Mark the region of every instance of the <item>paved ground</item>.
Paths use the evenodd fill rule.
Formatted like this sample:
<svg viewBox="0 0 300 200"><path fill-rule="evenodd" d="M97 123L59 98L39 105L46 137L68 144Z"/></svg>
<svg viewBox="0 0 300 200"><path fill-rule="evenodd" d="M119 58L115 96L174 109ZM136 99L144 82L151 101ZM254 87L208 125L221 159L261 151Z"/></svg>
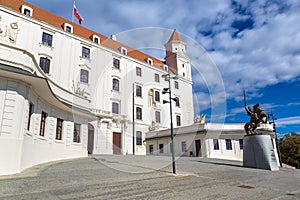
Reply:
<svg viewBox="0 0 300 200"><path fill-rule="evenodd" d="M0 177L0 199L9 199L13 200L26 199L81 199L182 199L274 199L300 199L300 170L288 169L280 169L280 171L273 172L266 170L260 170L241 167L241 162L230 162L226 161L184 157L177 160L176 163L177 175L172 175L172 169L170 163L170 157L142 156L95 156L91 158L80 159L39 166L17 176Z"/></svg>

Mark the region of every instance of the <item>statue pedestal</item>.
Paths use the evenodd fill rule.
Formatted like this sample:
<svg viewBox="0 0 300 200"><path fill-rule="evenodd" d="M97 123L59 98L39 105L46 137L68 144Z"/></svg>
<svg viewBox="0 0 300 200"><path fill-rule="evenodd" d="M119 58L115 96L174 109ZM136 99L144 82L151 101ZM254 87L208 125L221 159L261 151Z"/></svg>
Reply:
<svg viewBox="0 0 300 200"><path fill-rule="evenodd" d="M246 167L256 168L261 169L265 169L273 171L277 171L280 169L279 168L277 164L277 159L275 155L274 148L272 144L271 136L269 135L246 135L244 136L243 159L243 166Z"/></svg>

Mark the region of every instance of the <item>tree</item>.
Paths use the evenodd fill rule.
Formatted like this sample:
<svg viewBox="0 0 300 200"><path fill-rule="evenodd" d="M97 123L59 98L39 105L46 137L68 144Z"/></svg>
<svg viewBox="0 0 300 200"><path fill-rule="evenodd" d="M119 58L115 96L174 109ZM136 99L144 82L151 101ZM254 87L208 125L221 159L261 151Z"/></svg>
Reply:
<svg viewBox="0 0 300 200"><path fill-rule="evenodd" d="M299 169L300 169L300 134L294 133L296 132L292 132L289 134L284 135L284 137L280 139L279 144L280 150L281 152L282 162L295 167Z"/></svg>

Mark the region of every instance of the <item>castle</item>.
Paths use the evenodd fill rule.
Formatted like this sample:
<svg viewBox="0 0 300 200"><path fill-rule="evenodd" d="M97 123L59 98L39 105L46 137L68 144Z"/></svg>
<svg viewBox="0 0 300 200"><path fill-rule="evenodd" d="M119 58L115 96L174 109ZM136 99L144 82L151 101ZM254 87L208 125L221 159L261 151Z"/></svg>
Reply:
<svg viewBox="0 0 300 200"><path fill-rule="evenodd" d="M117 154L124 155L129 154L144 155L148 154L169 155L170 151L167 146L170 142L169 138L170 118L169 105L162 102L168 100L168 95L163 95L163 89L170 87L162 75L170 74L176 76L176 80L171 80L172 94L175 98L172 115L175 130L179 130L175 152L179 155L198 156L242 160L242 139L244 134L243 125L226 126L220 139L207 134L209 129L219 131L223 128L215 129L216 125L205 124L203 119L194 122L194 111L192 85L191 62L186 52L187 46L175 29L166 41L165 48L166 53L164 61L158 59L128 46L117 41L115 36L107 37L33 5L21 0L0 0L0 163L0 175L18 173L27 168L45 162L70 158L85 157L89 154ZM265 127L270 133L272 129Z"/></svg>

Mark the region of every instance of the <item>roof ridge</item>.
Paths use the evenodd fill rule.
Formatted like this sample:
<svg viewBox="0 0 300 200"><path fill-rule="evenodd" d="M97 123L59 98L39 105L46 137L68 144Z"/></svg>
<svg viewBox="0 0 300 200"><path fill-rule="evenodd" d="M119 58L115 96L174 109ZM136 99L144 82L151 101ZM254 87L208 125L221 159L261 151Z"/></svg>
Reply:
<svg viewBox="0 0 300 200"><path fill-rule="evenodd" d="M57 28L61 30L64 23L70 23L73 27L73 34L75 35L91 41L91 36L96 35L100 37L100 44L115 51L120 52L119 47L124 47L128 49L127 55L133 58L141 61L147 64L147 58L151 58L153 61L153 65L159 67L163 65L163 61L160 60L152 56L142 52L138 50L128 46L118 41L112 39L99 33L89 29L85 27L70 21L70 20L66 19L51 12L22 0L0 0L0 5L2 5L12 9L20 13L20 7L23 5L27 5L33 9L33 14L32 18L41 21Z"/></svg>

